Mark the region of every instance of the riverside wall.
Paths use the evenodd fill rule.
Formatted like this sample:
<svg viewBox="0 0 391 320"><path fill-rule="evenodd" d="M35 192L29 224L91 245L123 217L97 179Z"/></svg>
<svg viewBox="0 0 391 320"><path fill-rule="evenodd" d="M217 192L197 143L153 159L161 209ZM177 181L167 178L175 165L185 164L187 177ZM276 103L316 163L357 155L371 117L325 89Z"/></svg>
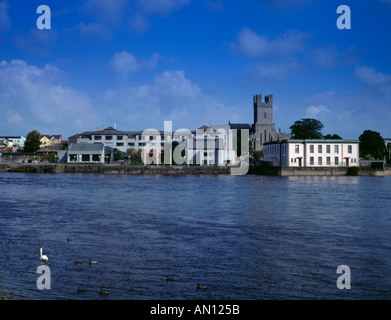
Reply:
<svg viewBox="0 0 391 320"><path fill-rule="evenodd" d="M133 174L137 175L148 174L177 175L227 175L231 174L231 167L207 166L159 166L151 165L145 166L141 165L93 164L59 164L41 163L37 164L33 163L0 163L0 172L44 173L87 173L110 174ZM348 173L348 168L344 167L327 168L323 167L304 168L304 167L297 168L287 167L285 168L263 166L249 167L248 174L264 175L285 177L292 176L344 176L348 175L359 176L391 176L391 169L381 170L373 170L361 168L355 171L351 174Z"/></svg>
<svg viewBox="0 0 391 320"><path fill-rule="evenodd" d="M200 166L155 166L151 165L147 166L139 165L119 165L97 164L16 164L4 164L0 164L0 172L13 172L36 173L88 173L111 174L154 174L177 175L196 175L211 174L215 175L220 174L230 174L230 167Z"/></svg>

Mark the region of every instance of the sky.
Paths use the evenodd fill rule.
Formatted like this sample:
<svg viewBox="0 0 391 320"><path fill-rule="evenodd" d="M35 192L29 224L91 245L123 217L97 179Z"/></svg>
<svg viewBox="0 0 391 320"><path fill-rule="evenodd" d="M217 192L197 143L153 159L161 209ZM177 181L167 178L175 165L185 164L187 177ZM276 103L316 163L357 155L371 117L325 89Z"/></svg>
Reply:
<svg viewBox="0 0 391 320"><path fill-rule="evenodd" d="M38 130L42 134L62 134L64 139L74 134L115 125L117 129L126 131L164 128L164 121L172 121L173 130L183 128L193 130L204 125L236 123L253 123L253 95L258 94L274 94L274 125L283 132L290 132L289 128L295 121L308 117L320 120L324 125L323 134L338 134L346 139L357 139L364 130L378 131L384 138L391 138L391 0L319 1L309 0L95 0L0 0L0 136L25 135L32 130ZM351 29L337 28L337 19L342 15L336 11L341 4L350 7ZM43 15L36 10L41 4L50 7L50 29L39 29L36 22Z"/></svg>

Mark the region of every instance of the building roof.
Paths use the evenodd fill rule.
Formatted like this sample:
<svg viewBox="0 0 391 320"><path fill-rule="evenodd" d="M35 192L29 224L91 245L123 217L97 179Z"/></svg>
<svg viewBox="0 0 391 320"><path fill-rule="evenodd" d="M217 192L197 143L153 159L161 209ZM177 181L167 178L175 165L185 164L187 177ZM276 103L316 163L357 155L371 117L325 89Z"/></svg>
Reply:
<svg viewBox="0 0 391 320"><path fill-rule="evenodd" d="M252 128L253 128L251 124L240 123L234 124L236 123L229 123L230 129L234 129L238 130L247 129L252 130Z"/></svg>
<svg viewBox="0 0 391 320"><path fill-rule="evenodd" d="M44 137L50 138L49 139L53 137L56 139L59 139L63 136L61 135L53 135L49 134L51 135L44 134L40 136L43 138Z"/></svg>
<svg viewBox="0 0 391 320"><path fill-rule="evenodd" d="M274 141L264 143L264 145L269 145L283 143L357 143L361 142L359 140L343 139L288 139L284 140Z"/></svg>
<svg viewBox="0 0 391 320"><path fill-rule="evenodd" d="M21 136L1 136L0 139L2 138L9 139L22 139L26 137Z"/></svg>
<svg viewBox="0 0 391 320"><path fill-rule="evenodd" d="M87 143L72 143L69 150L69 153L78 153L82 152L97 153L101 153L104 148L104 145L100 143L99 144Z"/></svg>

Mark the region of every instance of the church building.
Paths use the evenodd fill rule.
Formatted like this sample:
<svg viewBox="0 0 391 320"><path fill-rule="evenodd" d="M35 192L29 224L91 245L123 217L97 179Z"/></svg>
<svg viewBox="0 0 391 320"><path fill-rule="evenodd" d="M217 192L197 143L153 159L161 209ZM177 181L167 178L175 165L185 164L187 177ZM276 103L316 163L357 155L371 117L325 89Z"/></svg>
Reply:
<svg viewBox="0 0 391 320"><path fill-rule="evenodd" d="M251 146L254 150L259 151L263 150L264 144L272 141L288 139L291 137L291 134L285 133L281 133L281 129L277 134L273 120L273 94L269 94L264 97L264 101L262 98L262 94L257 94L253 96L254 119L253 124L234 124L229 122L230 129L234 129L239 130L244 129L248 129L250 134L250 140Z"/></svg>

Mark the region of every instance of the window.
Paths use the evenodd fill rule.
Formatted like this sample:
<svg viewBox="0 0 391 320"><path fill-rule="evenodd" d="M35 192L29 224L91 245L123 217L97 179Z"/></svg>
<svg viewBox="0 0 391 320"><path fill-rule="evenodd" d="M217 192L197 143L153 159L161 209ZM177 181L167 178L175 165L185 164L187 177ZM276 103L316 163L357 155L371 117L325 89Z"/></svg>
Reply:
<svg viewBox="0 0 391 320"><path fill-rule="evenodd" d="M298 154L299 152L299 145L295 145L295 153Z"/></svg>
<svg viewBox="0 0 391 320"><path fill-rule="evenodd" d="M100 140L103 138L100 136L94 136L94 140Z"/></svg>
<svg viewBox="0 0 391 320"><path fill-rule="evenodd" d="M204 152L204 156L207 156L208 155L207 152Z"/></svg>
<svg viewBox="0 0 391 320"><path fill-rule="evenodd" d="M352 145L348 145L348 153L351 154L352 154Z"/></svg>
<svg viewBox="0 0 391 320"><path fill-rule="evenodd" d="M145 143L138 143L138 146L145 146Z"/></svg>
<svg viewBox="0 0 391 320"><path fill-rule="evenodd" d="M100 155L92 155L92 161L96 162L100 162Z"/></svg>
<svg viewBox="0 0 391 320"><path fill-rule="evenodd" d="M326 157L326 163L327 165L331 165L331 158L330 157Z"/></svg>
<svg viewBox="0 0 391 320"><path fill-rule="evenodd" d="M318 157L318 165L322 165L322 157Z"/></svg>
<svg viewBox="0 0 391 320"><path fill-rule="evenodd" d="M118 143L115 145L120 146L124 146L124 143Z"/></svg>
<svg viewBox="0 0 391 320"><path fill-rule="evenodd" d="M86 155L82 155L82 162L89 162L90 160L90 155L88 154Z"/></svg>
<svg viewBox="0 0 391 320"><path fill-rule="evenodd" d="M310 165L314 165L314 157L310 157Z"/></svg>
<svg viewBox="0 0 391 320"><path fill-rule="evenodd" d="M335 165L339 165L339 158L337 157L335 157Z"/></svg>
<svg viewBox="0 0 391 320"><path fill-rule="evenodd" d="M318 153L322 153L322 145L318 145Z"/></svg>
<svg viewBox="0 0 391 320"><path fill-rule="evenodd" d="M334 151L337 155L339 152L339 147L340 146L336 145L334 147Z"/></svg>
<svg viewBox="0 0 391 320"><path fill-rule="evenodd" d="M117 140L123 140L123 136L117 136Z"/></svg>
<svg viewBox="0 0 391 320"><path fill-rule="evenodd" d="M112 140L113 137L108 135L107 137L106 135L106 140Z"/></svg>
<svg viewBox="0 0 391 320"><path fill-rule="evenodd" d="M155 139L154 138L153 136L149 136L149 140L151 141Z"/></svg>
<svg viewBox="0 0 391 320"><path fill-rule="evenodd" d="M326 145L326 153L330 153L330 145Z"/></svg>
<svg viewBox="0 0 391 320"><path fill-rule="evenodd" d="M129 141L128 146L135 146L135 143L134 142L130 142Z"/></svg>
<svg viewBox="0 0 391 320"><path fill-rule="evenodd" d="M72 162L76 162L77 160L77 155L73 154L71 155L70 156L70 161Z"/></svg>
<svg viewBox="0 0 391 320"><path fill-rule="evenodd" d="M310 145L310 153L314 153L314 145Z"/></svg>

